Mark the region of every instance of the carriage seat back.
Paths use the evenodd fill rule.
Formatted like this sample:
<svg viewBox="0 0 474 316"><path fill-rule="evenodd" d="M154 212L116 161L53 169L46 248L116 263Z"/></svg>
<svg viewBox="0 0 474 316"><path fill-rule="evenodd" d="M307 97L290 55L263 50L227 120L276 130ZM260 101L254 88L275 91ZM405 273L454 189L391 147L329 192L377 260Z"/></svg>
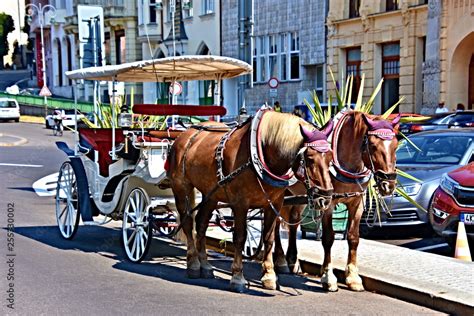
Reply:
<svg viewBox="0 0 474 316"><path fill-rule="evenodd" d="M99 170L100 175L107 177L109 176L109 166L113 161L109 153L112 149L112 129L100 128L97 129L93 128L79 128L79 134L80 142L81 146L90 148L99 152L98 156ZM115 129L115 146L125 141L123 133L121 129ZM93 152L88 155L89 159L94 159Z"/></svg>

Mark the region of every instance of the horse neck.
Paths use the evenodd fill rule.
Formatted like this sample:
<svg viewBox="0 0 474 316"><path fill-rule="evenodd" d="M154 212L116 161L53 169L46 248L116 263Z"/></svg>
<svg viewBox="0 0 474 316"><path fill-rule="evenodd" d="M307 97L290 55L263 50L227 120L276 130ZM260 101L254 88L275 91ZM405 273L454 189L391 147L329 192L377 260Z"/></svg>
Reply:
<svg viewBox="0 0 474 316"><path fill-rule="evenodd" d="M354 112L352 114L348 114L348 116L342 127L338 136L337 145L337 161L342 168L348 171L356 173L362 171L364 168L364 163L362 157L362 147L363 139L367 131L367 127L362 118L361 114Z"/></svg>

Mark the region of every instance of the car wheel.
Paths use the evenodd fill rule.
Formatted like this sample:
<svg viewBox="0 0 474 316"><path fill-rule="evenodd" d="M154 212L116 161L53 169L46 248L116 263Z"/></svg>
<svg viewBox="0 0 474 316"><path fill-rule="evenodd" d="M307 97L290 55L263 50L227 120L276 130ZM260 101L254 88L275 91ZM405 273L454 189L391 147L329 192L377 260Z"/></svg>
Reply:
<svg viewBox="0 0 474 316"><path fill-rule="evenodd" d="M48 122L47 120L45 123L45 125L46 129L50 129L51 127L49 123Z"/></svg>
<svg viewBox="0 0 474 316"><path fill-rule="evenodd" d="M18 118L14 120L16 121L14 122L18 122L17 123L21 120Z"/></svg>

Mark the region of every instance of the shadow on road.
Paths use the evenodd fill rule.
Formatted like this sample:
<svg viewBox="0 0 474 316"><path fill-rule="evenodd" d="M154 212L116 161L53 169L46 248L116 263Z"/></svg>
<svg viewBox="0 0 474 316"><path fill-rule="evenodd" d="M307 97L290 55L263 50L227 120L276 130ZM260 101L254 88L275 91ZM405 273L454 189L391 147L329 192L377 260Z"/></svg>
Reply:
<svg viewBox="0 0 474 316"><path fill-rule="evenodd" d="M66 240L61 237L56 226L32 226L28 227L16 227L14 233L61 250L71 250L89 253L96 253L114 261L112 267L119 270L144 276L155 277L168 281L220 290L228 290L231 273L232 258L215 253L209 257L209 262L214 266L217 275L228 275L224 278L219 276L213 279L187 279L186 274L186 251L173 241L154 238L147 260L139 264L128 262L121 244L121 229L117 228L90 226L80 226L78 232L72 240ZM260 280L261 274L260 263L245 261L244 266L244 274L250 285L246 293L248 295L265 297L279 294L290 295L299 295L300 290L325 293L319 282L302 276L288 275L279 275L279 292L265 290L261 286Z"/></svg>

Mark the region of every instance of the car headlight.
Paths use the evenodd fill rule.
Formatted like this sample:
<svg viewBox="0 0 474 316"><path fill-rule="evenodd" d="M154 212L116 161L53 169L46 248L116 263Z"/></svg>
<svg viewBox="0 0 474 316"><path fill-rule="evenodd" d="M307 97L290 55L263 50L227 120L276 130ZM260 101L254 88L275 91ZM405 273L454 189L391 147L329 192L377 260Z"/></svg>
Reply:
<svg viewBox="0 0 474 316"><path fill-rule="evenodd" d="M420 190L422 185L421 183L415 183L415 184L403 186L398 187L408 195L411 196L413 196L419 193ZM399 194L396 194L396 196L399 196Z"/></svg>
<svg viewBox="0 0 474 316"><path fill-rule="evenodd" d="M446 174L441 178L440 184L441 188L446 192L450 194L454 194L455 189L458 184L457 182L456 182L452 179Z"/></svg>

